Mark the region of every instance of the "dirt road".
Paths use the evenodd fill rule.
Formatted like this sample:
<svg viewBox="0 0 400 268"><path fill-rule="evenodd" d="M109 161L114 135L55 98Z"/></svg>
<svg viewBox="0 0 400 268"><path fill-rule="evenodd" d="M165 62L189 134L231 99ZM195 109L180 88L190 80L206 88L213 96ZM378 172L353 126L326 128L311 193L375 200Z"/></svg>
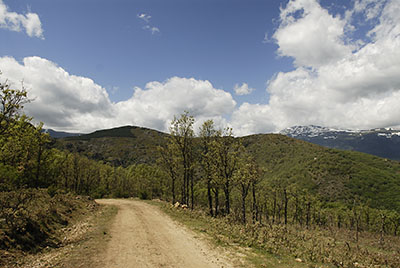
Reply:
<svg viewBox="0 0 400 268"><path fill-rule="evenodd" d="M226 257L219 255L204 242L196 238L192 232L178 225L156 207L150 205L143 202L132 200L124 200L105 199L101 200L97 200L98 203L117 206L119 210L115 220L111 228L111 239L104 257L104 267L110 268L149 267L183 267L187 268L192 267L234 267L226 261Z"/></svg>

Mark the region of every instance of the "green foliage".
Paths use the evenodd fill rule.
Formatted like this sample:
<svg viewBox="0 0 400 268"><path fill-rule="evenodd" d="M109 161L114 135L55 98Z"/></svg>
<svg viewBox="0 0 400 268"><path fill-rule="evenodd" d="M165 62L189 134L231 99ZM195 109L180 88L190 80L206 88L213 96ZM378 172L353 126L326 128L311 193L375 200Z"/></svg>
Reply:
<svg viewBox="0 0 400 268"><path fill-rule="evenodd" d="M385 240L391 233L395 236L400 233L400 163L360 153L329 149L280 135L255 135L239 138L234 138L232 129L216 130L212 121L205 121L200 131L200 137L196 138L193 130L194 118L185 112L171 122L170 135L147 129L134 127L123 127L55 141L51 149L49 136L42 132L42 124L34 126L26 115L20 114L23 104L27 102L26 90L11 90L7 83L1 83L0 88L0 181L0 199L1 205L0 220L4 219L4 232L10 239L7 245L16 241L23 241L28 230L43 236L41 241L46 240L50 232L43 232L47 225L38 220L46 212L56 220L60 219L51 206L44 206L45 211L36 212L29 210L47 198L64 203L59 197L61 192L69 192L96 197L138 197L142 199L161 199L180 202L191 207L207 207L210 214L220 226L214 227L221 232L225 232L218 227L225 225L218 217L225 216L226 223L230 222L235 238L244 239L247 246L255 246L272 254L291 254L315 262L329 262L339 265L349 259L348 266L363 255L359 250L352 255L344 255L318 238L308 237L309 233L295 232L296 227L303 231L312 229L323 237L330 230L343 230L352 234L357 243L362 232L373 232L379 236L379 244L383 249L387 244ZM26 190L26 188L48 188L45 192ZM323 247L336 254L331 256L319 250ZM369 258L367 264L375 264ZM248 217L251 212L251 225ZM234 225L239 221L243 225ZM19 245L23 242L14 242Z"/></svg>
<svg viewBox="0 0 400 268"><path fill-rule="evenodd" d="M32 119L23 114L20 114L23 104L27 102L27 94L25 90L12 90L7 83L3 84L0 83L0 134L0 160L1 164L0 169L0 188L5 190L15 188L48 186L45 181L41 180L41 174L46 163L46 157L45 148L49 142L49 138L47 134L42 133L42 124L35 126L30 123Z"/></svg>
<svg viewBox="0 0 400 268"><path fill-rule="evenodd" d="M375 208L393 209L400 212L400 162L384 159L362 153L329 149L283 136L270 134L271 135L254 135L241 138L248 152L253 155L259 166L263 167L266 171L263 178L271 183L285 183L295 189L302 189L326 202L334 202L339 201L349 205L357 198Z"/></svg>
<svg viewBox="0 0 400 268"><path fill-rule="evenodd" d="M155 164L158 158L157 149L160 146L164 146L167 135L157 131L144 128L126 126L124 127L107 130L97 131L90 134L59 139L55 140L55 148L62 150L66 150L73 153L75 152L94 160L106 162L114 166L120 166L127 167L134 164Z"/></svg>
<svg viewBox="0 0 400 268"><path fill-rule="evenodd" d="M8 80L4 82L0 82L0 134L3 136L8 136L11 134L10 130L12 129L14 124L18 121L20 116L19 112L23 107L24 104L28 102L26 89L22 88L21 90L11 89Z"/></svg>
<svg viewBox="0 0 400 268"><path fill-rule="evenodd" d="M182 174L180 183L181 189L181 203L188 205L191 203L192 210L194 206L194 167L195 163L194 154L194 141L193 143L194 133L193 127L194 123L194 117L189 115L189 114L186 110L179 118L175 117L171 123L170 130L171 133L168 139L168 149L171 153L171 160L174 161L169 163L176 165L175 175Z"/></svg>
<svg viewBox="0 0 400 268"><path fill-rule="evenodd" d="M354 241L354 232L348 229L324 228L318 226L308 229L293 225L268 224L264 225L259 223L245 225L233 222L231 217L210 218L202 210L194 211L179 209L160 203L155 203L176 220L184 223L196 231L208 234L213 242L219 246L235 246L235 251L242 248L248 249L244 251L253 261L255 255L260 255L262 267L267 263L271 262L278 267L282 267L281 261L275 263L273 259L290 259L293 263L287 267L297 267L295 259L299 258L308 267L398 267L400 263L400 242L399 237L387 236L385 246L380 245L373 234L365 232L360 235L359 241Z"/></svg>

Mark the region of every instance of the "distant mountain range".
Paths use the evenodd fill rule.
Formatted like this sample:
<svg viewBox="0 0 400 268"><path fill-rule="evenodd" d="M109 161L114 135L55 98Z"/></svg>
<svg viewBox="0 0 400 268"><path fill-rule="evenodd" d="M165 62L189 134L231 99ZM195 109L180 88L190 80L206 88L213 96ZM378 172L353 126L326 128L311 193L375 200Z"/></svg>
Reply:
<svg viewBox="0 0 400 268"><path fill-rule="evenodd" d="M400 161L400 130L383 128L357 131L353 130L348 130L336 129L312 125L307 126L294 126L280 131L279 134L327 147L331 148L356 151L362 152L389 159ZM79 140L86 140L90 138L103 137L131 137L131 129L140 128L126 126L109 130L101 130L88 134L70 133L57 131L50 129L46 129L45 132L49 133L51 137L56 138L80 137Z"/></svg>
<svg viewBox="0 0 400 268"><path fill-rule="evenodd" d="M332 148L357 151L395 160L400 160L400 130L398 130L383 128L368 130L355 131L351 130L341 130L312 125L308 126L294 126L281 131L280 134L323 146Z"/></svg>
<svg viewBox="0 0 400 268"><path fill-rule="evenodd" d="M360 140L365 135L364 140L371 140L371 144L378 142L389 141L397 138L394 131L380 131L381 135L375 134L362 133L360 138L358 132L339 131L316 127L299 127L286 130L285 134L293 133L297 139L283 135L273 134L260 134L240 137L240 141L259 166L264 170L263 180L270 180L279 187L283 185L292 185L293 189L301 189L307 192L318 195L326 201L351 203L356 196L363 201L368 201L370 206L378 208L394 209L400 212L400 162L381 158L368 154L353 151L335 150L300 140L298 138L317 139L332 141L339 141L347 138L355 141ZM90 134L56 139L52 145L54 148L79 154L98 161L109 164L115 167L123 166L128 168L132 165L149 165L158 166L160 155L158 147L166 144L168 134L150 129L132 126L125 126L116 128L96 131ZM195 142L195 151L199 151L199 143ZM375 145L375 149L383 145Z"/></svg>
<svg viewBox="0 0 400 268"><path fill-rule="evenodd" d="M63 138L75 136L79 136L83 134L77 133L73 133L58 131L56 131L52 129L44 129L43 132L48 133L51 137L56 138Z"/></svg>

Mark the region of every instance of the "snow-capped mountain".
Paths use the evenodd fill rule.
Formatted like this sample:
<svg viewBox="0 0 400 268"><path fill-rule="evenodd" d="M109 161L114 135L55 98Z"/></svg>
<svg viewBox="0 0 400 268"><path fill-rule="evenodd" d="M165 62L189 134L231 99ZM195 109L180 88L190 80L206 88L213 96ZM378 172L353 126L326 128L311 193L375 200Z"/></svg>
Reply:
<svg viewBox="0 0 400 268"><path fill-rule="evenodd" d="M341 130L324 127L312 125L308 125L310 126L294 126L280 131L280 134L289 136L294 137L300 136L315 137L326 134L327 133L339 132L343 132L345 130Z"/></svg>
<svg viewBox="0 0 400 268"><path fill-rule="evenodd" d="M354 130L343 130L311 125L309 126L296 126L285 129L280 132L280 134L328 147L333 148L358 151L396 160L400 160L400 130L396 130L388 128L381 128L377 129L356 131Z"/></svg>

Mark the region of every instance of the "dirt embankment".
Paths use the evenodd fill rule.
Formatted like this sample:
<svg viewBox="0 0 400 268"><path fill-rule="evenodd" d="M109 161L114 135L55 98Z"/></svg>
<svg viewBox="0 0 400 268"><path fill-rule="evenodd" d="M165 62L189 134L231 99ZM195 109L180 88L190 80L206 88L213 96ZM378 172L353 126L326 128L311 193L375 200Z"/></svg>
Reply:
<svg viewBox="0 0 400 268"><path fill-rule="evenodd" d="M104 260L104 267L111 268L123 267L126 268L133 267L137 268L144 267L213 267L233 267L228 261L226 256L222 256L212 249L204 242L196 238L194 234L186 229L179 226L157 208L142 202L133 200L117 200L110 199L96 201L101 204L118 206L119 210L110 231L111 238L106 251L103 256L97 256Z"/></svg>

